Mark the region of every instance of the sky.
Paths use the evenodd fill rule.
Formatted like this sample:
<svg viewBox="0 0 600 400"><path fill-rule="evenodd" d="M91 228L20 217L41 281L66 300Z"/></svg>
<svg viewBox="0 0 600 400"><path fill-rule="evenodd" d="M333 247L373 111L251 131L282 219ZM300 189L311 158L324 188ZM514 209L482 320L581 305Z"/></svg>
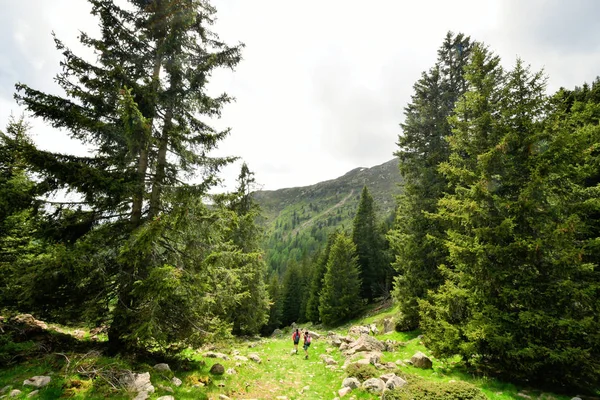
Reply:
<svg viewBox="0 0 600 400"><path fill-rule="evenodd" d="M236 102L226 106L216 127L232 127L231 135L222 142L215 155L235 155L248 164L261 188L267 190L308 185L335 178L356 167L373 167L393 158L405 106L409 103L414 82L435 63L437 49L448 31L461 32L487 44L509 69L519 57L534 70L545 69L549 94L561 87L572 88L591 81L600 74L600 0L423 0L419 1L381 0L362 1L350 0L220 0L214 2L218 11L214 31L229 44L244 43L243 60L234 71L217 71L212 77L209 89L215 93L226 92L236 98ZM89 14L90 6L83 0L0 0L0 129L4 128L11 114L17 116L23 112L13 100L14 84L20 82L46 92L62 94L53 79L60 69L61 54L54 47L52 32L74 49L78 49L76 37L79 31L97 33L97 21ZM86 148L38 120L30 120L35 142L45 149L76 154L85 152ZM233 188L239 169L239 163L223 171L223 188Z"/></svg>

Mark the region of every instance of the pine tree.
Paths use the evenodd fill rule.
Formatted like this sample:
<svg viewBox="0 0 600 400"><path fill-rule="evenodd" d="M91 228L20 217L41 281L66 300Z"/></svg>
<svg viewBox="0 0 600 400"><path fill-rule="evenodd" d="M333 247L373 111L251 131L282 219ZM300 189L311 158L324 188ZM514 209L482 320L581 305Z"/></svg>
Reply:
<svg viewBox="0 0 600 400"><path fill-rule="evenodd" d="M300 266L296 261L290 261L288 264L283 277L282 288L282 324L286 326L299 321L301 317L300 311L303 294L302 289L303 279Z"/></svg>
<svg viewBox="0 0 600 400"><path fill-rule="evenodd" d="M359 203L358 210L353 222L352 240L356 246L361 280L362 284L361 289L361 296L371 302L375 297L381 293L382 289L385 285L385 269L383 253L384 247L384 240L380 233L379 226L376 219L374 205L374 201L365 185L362 191Z"/></svg>
<svg viewBox="0 0 600 400"><path fill-rule="evenodd" d="M362 303L360 295L361 283L358 265L358 258L356 255L356 247L350 238L341 233L337 235L331 250L327 265L327 271L324 278L319 307L321 321L327 325L332 325L346 321L359 314L362 309Z"/></svg>
<svg viewBox="0 0 600 400"><path fill-rule="evenodd" d="M44 93L22 84L17 85L16 99L36 116L69 133L72 139L89 144L93 155L80 157L41 151L32 146L20 146L29 165L42 179L48 190L66 189L80 196L83 207L77 208L78 204L65 202L56 212L55 221L57 235L67 234L71 245L81 238L90 245L108 250L99 252L88 248L89 268L103 269L107 275L102 298L115 298L112 314L105 314L103 319L112 321L109 336L113 348L122 349L124 345L137 343L141 328L148 325L137 308L144 307L139 290L160 266L154 257L157 247L143 249L144 246L160 246L165 252L177 247L165 241L155 229L168 227L158 221L163 215L179 208L178 202L188 202L191 197L200 198L216 183L215 174L230 158L211 158L207 155L229 131L216 131L199 118L219 116L222 107L231 100L229 96L210 97L204 89L212 71L221 67L232 68L239 62L241 45L229 47L208 29L214 20L215 9L206 1L192 0L177 1L163 0L150 1L130 0L128 7L121 7L109 0L90 0L92 13L100 19L101 38L94 38L82 33L79 42L98 53L97 62L90 62L76 55L56 38L56 47L64 54L63 69L56 79L65 92L66 98ZM182 182L182 175L198 173L204 178L199 185L191 186ZM156 325L164 324L165 319L155 318ZM152 336L150 328L145 333Z"/></svg>
<svg viewBox="0 0 600 400"><path fill-rule="evenodd" d="M328 236L326 245L322 252L318 253L316 257L313 275L309 293L306 314L307 320L316 323L320 322L320 318L319 307L321 290L323 286L323 282L327 269L327 264L330 254L332 246L339 232L334 232Z"/></svg>
<svg viewBox="0 0 600 400"><path fill-rule="evenodd" d="M270 335L275 329L279 328L282 324L283 303L282 296L282 288L278 276L274 273L269 280L268 289L269 301L270 299L269 308L269 315L267 323L261 328L261 333L264 335Z"/></svg>
<svg viewBox="0 0 600 400"><path fill-rule="evenodd" d="M573 133L551 134L554 124L545 124L547 113L544 76L540 73L531 73L519 60L512 71L505 75L501 71L498 58L478 46L473 53L473 60L467 69L468 91L458 103L452 122L455 128L450 141L452 152L450 160L441 167L456 189L440 201L439 215L449 226L447 245L452 267L445 270L448 280L430 300L422 302L424 312L423 323L428 343L437 355L460 354L466 363L481 370L500 372L514 379L536 380L554 384L582 386L596 379L598 346L584 337L598 327L594 319L594 300L587 295L598 287L592 272L595 266L582 260L583 247L577 236L584 226L580 214L574 210L582 194L574 171L581 162L572 150L586 148L591 143L588 135L583 145Z"/></svg>
<svg viewBox="0 0 600 400"><path fill-rule="evenodd" d="M447 252L443 244L445 227L439 221L430 217L437 209L438 200L449 190L446 178L438 170L438 165L448 160L449 148L446 139L452 132L447 120L452 113L456 101L466 88L463 69L469 59L473 45L470 39L462 34L454 35L449 32L438 52L438 60L432 69L423 73L421 79L415 83L412 101L405 109L405 119L398 142L399 149L395 154L399 159L400 172L403 179L403 193L399 198L394 229L389 232L388 239L395 258L393 265L397 272L393 294L400 307L400 313L397 325L401 330L412 330L419 326L418 299L426 298L428 290L434 289L444 282L437 267L446 261Z"/></svg>

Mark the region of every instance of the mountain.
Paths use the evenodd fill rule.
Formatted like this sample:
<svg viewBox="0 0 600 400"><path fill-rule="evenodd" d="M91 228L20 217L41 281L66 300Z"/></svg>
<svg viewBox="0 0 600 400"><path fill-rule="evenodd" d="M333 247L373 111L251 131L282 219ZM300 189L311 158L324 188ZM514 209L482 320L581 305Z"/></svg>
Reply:
<svg viewBox="0 0 600 400"><path fill-rule="evenodd" d="M262 223L265 229L265 240L264 245L269 266L271 271L283 272L288 262L293 260L299 261L305 256L312 256L326 241L328 235L336 229L352 230L352 221L356 212L362 188L366 185L374 199L380 221L390 218L396 204L395 197L400 191L399 184L401 180L398 168L398 159L393 159L385 163L371 168L355 168L338 178L303 187L288 188L271 191L258 191L253 194L263 212Z"/></svg>

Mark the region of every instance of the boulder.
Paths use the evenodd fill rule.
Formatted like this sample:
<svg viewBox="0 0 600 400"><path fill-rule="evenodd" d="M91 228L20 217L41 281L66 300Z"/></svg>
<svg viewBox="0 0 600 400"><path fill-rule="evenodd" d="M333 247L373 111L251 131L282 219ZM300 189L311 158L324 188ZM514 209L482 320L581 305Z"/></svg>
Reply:
<svg viewBox="0 0 600 400"><path fill-rule="evenodd" d="M209 351L204 354L205 357L214 358L219 358L225 360L229 360L229 358L226 354L215 352Z"/></svg>
<svg viewBox="0 0 600 400"><path fill-rule="evenodd" d="M171 371L169 365L165 363L160 363L153 366L154 370L158 372L169 372Z"/></svg>
<svg viewBox="0 0 600 400"><path fill-rule="evenodd" d="M279 336L283 334L283 333L284 332L279 329L275 329L271 335L272 337Z"/></svg>
<svg viewBox="0 0 600 400"><path fill-rule="evenodd" d="M214 375L223 375L225 371L224 366L218 363L214 363L216 364L213 364L209 372Z"/></svg>
<svg viewBox="0 0 600 400"><path fill-rule="evenodd" d="M171 380L172 383L177 387L181 386L182 382L179 378L175 377L174 376Z"/></svg>
<svg viewBox="0 0 600 400"><path fill-rule="evenodd" d="M237 372L234 368L230 368L226 370L226 374L230 375L234 375L238 373Z"/></svg>
<svg viewBox="0 0 600 400"><path fill-rule="evenodd" d="M168 392L169 393L174 393L174 391L171 387L163 385L158 385L158 389L164 391Z"/></svg>
<svg viewBox="0 0 600 400"><path fill-rule="evenodd" d="M31 314L19 314L11 319L12 322L17 324L24 325L27 329L28 332L40 331L48 329L47 324L34 318Z"/></svg>
<svg viewBox="0 0 600 400"><path fill-rule="evenodd" d="M256 353L252 353L248 355L248 358L253 361L259 364L262 362L261 358Z"/></svg>
<svg viewBox="0 0 600 400"><path fill-rule="evenodd" d="M385 380L384 379L386 389L393 389L400 388L407 384L407 381L399 377L394 374L387 374L385 375L389 378ZM382 378L383 381L383 375L381 378Z"/></svg>
<svg viewBox="0 0 600 400"><path fill-rule="evenodd" d="M368 335L370 333L370 329L369 326L356 325L351 327L350 328L348 332L349 335L358 336L364 334Z"/></svg>
<svg viewBox="0 0 600 400"><path fill-rule="evenodd" d="M360 387L361 386L360 382L357 378L351 377L347 377L349 378L345 378L342 383L342 387L348 387L352 389L355 389Z"/></svg>
<svg viewBox="0 0 600 400"><path fill-rule="evenodd" d="M418 368L425 369L431 369L432 367L432 361L423 353L419 351L419 352L415 353L411 358L411 361L412 365Z"/></svg>
<svg viewBox="0 0 600 400"><path fill-rule="evenodd" d="M13 390L9 393L9 397L17 397L21 395L22 393L19 389L15 389Z"/></svg>
<svg viewBox="0 0 600 400"><path fill-rule="evenodd" d="M349 348L343 352L344 354L349 355L360 352L384 351L385 345L380 341L374 338L367 335L361 335L358 339L353 342L349 344Z"/></svg>
<svg viewBox="0 0 600 400"><path fill-rule="evenodd" d="M138 394L145 392L147 396L149 393L154 393L155 389L151 383L149 371L141 374L128 372L123 376L122 381L123 385L131 392L138 392Z"/></svg>
<svg viewBox="0 0 600 400"><path fill-rule="evenodd" d="M344 387L338 390L338 395L341 399L342 398L347 394L353 390L349 387Z"/></svg>
<svg viewBox="0 0 600 400"><path fill-rule="evenodd" d="M232 400L229 397L223 394L220 394L219 397L220 400Z"/></svg>
<svg viewBox="0 0 600 400"><path fill-rule="evenodd" d="M336 360L329 356L327 356L323 358L323 362L327 365L336 365L338 364Z"/></svg>
<svg viewBox="0 0 600 400"><path fill-rule="evenodd" d="M138 392L136 396L132 399L135 400L145 400L149 398L150 397L149 393L145 391L140 391L142 392Z"/></svg>
<svg viewBox="0 0 600 400"><path fill-rule="evenodd" d="M383 320L383 334L393 332L395 329L395 322L393 318L389 317Z"/></svg>
<svg viewBox="0 0 600 400"><path fill-rule="evenodd" d="M382 379L376 378L371 378L362 383L362 388L366 391L372 393L382 393L385 388L385 384Z"/></svg>
<svg viewBox="0 0 600 400"><path fill-rule="evenodd" d="M321 335L318 333L314 331L309 331L310 337L311 335L313 339L320 339Z"/></svg>
<svg viewBox="0 0 600 400"><path fill-rule="evenodd" d="M48 376L35 376L33 377L28 379L23 382L24 387L25 386L30 386L34 387L38 389L43 387L49 384L51 380L52 379Z"/></svg>
<svg viewBox="0 0 600 400"><path fill-rule="evenodd" d="M239 355L235 355L234 358L234 360L239 361L247 362L248 360L248 358L244 356Z"/></svg>

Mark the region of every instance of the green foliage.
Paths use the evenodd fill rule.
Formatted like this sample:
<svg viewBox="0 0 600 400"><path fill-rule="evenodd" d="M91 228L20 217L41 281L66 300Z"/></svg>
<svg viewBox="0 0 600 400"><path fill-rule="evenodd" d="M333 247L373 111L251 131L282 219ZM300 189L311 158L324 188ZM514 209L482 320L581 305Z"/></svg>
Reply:
<svg viewBox="0 0 600 400"><path fill-rule="evenodd" d="M316 323L320 322L320 318L319 307L321 291L322 290L324 278L327 271L327 264L331 251L332 246L336 239L337 233L335 232L329 235L326 246L322 252L317 254L311 283L306 313L307 320Z"/></svg>
<svg viewBox="0 0 600 400"><path fill-rule="evenodd" d="M299 264L295 262L291 262L286 271L283 277L282 288L282 324L285 326L289 325L294 322L298 322L303 317L301 314L301 306L304 293L303 288L303 284L305 277L302 276L302 272Z"/></svg>
<svg viewBox="0 0 600 400"><path fill-rule="evenodd" d="M453 112L455 103L467 86L462 72L470 56L473 44L470 38L460 34L454 35L449 32L438 52L438 59L433 68L423 73L421 79L415 83L411 102L405 109L405 121L401 126L403 131L398 140L398 150L395 154L400 160L399 168L403 179L403 193L398 199L395 227L387 236L395 258L393 265L398 274L395 281L393 295L400 308L397 324L398 329L406 331L415 329L419 324L418 300L427 297L428 290L436 289L443 281L437 266L446 261L447 251L443 244L446 229L441 221L431 218L431 214L436 212L438 200L449 191L446 177L438 171L439 163L448 161L449 149L447 139L452 131L447 119Z"/></svg>
<svg viewBox="0 0 600 400"><path fill-rule="evenodd" d="M383 236L380 231L376 218L373 199L369 192L368 188L364 186L362 191L357 213L354 219L353 224L352 239L356 247L361 281L361 297L370 301L381 294L386 295L385 291L386 273L387 265L384 250L385 242Z"/></svg>
<svg viewBox="0 0 600 400"><path fill-rule="evenodd" d="M346 370L346 374L350 377L357 378L361 383L371 378L377 377L381 374L372 364L366 364L352 363L347 366Z"/></svg>
<svg viewBox="0 0 600 400"><path fill-rule="evenodd" d="M362 309L362 301L360 297L360 290L361 284L358 267L356 252L356 247L349 237L342 233L338 234L332 246L327 265L327 270L323 282L323 287L321 292L319 309L321 321L325 324L331 325L346 321L359 314Z"/></svg>
<svg viewBox="0 0 600 400"><path fill-rule="evenodd" d="M383 395L382 400L486 400L487 398L477 387L467 382L462 381L446 382L433 382L414 376L410 376L409 383L401 388L387 391Z"/></svg>
<svg viewBox="0 0 600 400"><path fill-rule="evenodd" d="M450 267L440 268L447 279L438 292L421 302L426 343L438 357L459 354L467 365L481 370L504 374L514 379L577 387L595 387L598 383L598 356L597 333L598 276L595 264L584 257L588 236L587 212L598 209L585 207L588 189L584 183L592 176L597 176L597 155L581 158L600 139L597 119L586 126L585 133L561 121L565 116L560 109L556 115L546 119L548 101L545 96L545 79L541 73L531 73L519 60L512 71L505 74L499 66L499 59L480 46L475 46L470 63L465 70L469 89L457 104L455 115L451 119L453 134L449 141L452 152L448 162L441 164L440 169L448 178L455 191L441 199L437 216L448 226L446 245Z"/></svg>
<svg viewBox="0 0 600 400"><path fill-rule="evenodd" d="M261 328L261 332L263 335L267 335L271 333L282 325L283 310L282 287L276 274L273 274L269 280L268 289L269 301L270 299L268 320L266 324Z"/></svg>

